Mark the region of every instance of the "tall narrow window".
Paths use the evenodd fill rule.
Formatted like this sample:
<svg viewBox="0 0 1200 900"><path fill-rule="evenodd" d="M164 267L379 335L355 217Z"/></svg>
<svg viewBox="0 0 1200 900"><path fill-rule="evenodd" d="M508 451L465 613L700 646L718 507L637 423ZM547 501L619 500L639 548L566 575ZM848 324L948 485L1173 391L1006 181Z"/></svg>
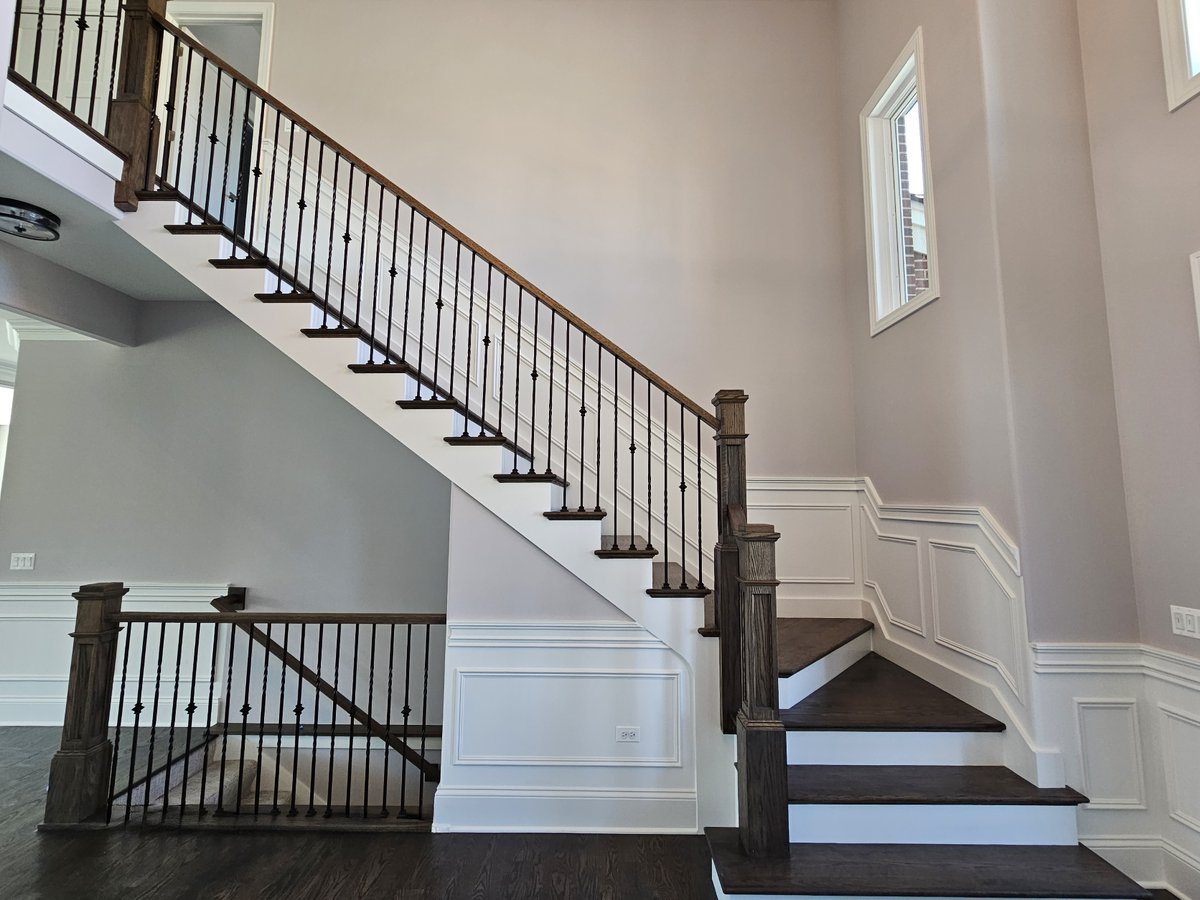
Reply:
<svg viewBox="0 0 1200 900"><path fill-rule="evenodd" d="M1160 25L1169 109L1175 110L1200 92L1200 0L1159 0Z"/></svg>
<svg viewBox="0 0 1200 900"><path fill-rule="evenodd" d="M872 335L878 333L939 296L934 234L934 216L922 74L922 37L919 29L861 114L861 120Z"/></svg>

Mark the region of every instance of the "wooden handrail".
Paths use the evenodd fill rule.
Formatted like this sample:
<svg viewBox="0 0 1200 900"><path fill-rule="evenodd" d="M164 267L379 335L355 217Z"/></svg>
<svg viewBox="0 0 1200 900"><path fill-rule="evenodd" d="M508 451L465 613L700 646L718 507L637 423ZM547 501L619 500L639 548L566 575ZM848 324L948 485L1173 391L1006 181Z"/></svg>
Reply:
<svg viewBox="0 0 1200 900"><path fill-rule="evenodd" d="M163 17L151 12L152 19L166 32L211 62L243 87L292 121L405 203L533 296L658 388L715 430L719 425L717 417L603 335L583 320L415 198L377 170L246 76Z"/></svg>
<svg viewBox="0 0 1200 900"><path fill-rule="evenodd" d="M446 615L435 613L397 614L372 613L354 614L296 613L248 613L230 611L213 613L141 612L121 612L114 620L123 623L149 623L252 624L300 624L355 625L371 624L404 625L433 625L446 624Z"/></svg>

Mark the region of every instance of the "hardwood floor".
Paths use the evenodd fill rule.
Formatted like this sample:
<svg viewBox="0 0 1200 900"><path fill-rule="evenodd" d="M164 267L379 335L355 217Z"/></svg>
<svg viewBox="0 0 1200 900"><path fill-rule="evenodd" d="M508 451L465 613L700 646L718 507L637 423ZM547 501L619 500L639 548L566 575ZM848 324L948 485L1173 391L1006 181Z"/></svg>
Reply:
<svg viewBox="0 0 1200 900"><path fill-rule="evenodd" d="M10 900L62 900L85 896L92 900L169 900L173 898L325 900L329 898L395 898L399 900L487 900L494 898L560 898L574 900L697 900L714 897L710 880L710 859L702 836L578 835L489 835L147 832L129 831L38 833L50 757L57 745L58 729L0 727L0 897Z"/></svg>

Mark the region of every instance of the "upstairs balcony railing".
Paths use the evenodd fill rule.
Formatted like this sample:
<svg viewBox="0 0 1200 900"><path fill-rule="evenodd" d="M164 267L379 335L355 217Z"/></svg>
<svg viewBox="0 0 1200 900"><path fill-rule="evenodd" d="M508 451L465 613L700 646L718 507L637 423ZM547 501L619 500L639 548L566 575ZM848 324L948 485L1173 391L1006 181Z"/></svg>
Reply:
<svg viewBox="0 0 1200 900"><path fill-rule="evenodd" d="M403 372L410 376L411 394L398 400L402 407L454 409L458 424L448 443L496 445L507 451L502 481L547 483L557 486L557 506L544 512L551 519L590 519L604 522L600 556L655 558L653 596L708 598L705 633L721 636L722 726L730 734L744 722L770 722L762 686L775 677L773 586L768 601L746 603L745 583L761 586L775 577L760 559L746 575L747 546L769 546L746 521L745 394L722 390L710 412L357 156L166 20L166 0L18 4L18 7L10 75L45 101L101 136L128 159L114 203L127 211L149 197L175 200L186 208L187 225L224 234L227 251L219 265L265 267L271 274L265 301L312 304L311 336L349 336L361 341L356 372Z"/></svg>

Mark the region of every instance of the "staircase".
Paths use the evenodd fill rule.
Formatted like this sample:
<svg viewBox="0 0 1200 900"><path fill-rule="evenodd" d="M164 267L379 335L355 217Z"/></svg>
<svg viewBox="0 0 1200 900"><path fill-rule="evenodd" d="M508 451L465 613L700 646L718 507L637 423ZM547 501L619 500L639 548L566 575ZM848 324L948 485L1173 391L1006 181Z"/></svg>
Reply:
<svg viewBox="0 0 1200 900"><path fill-rule="evenodd" d="M739 827L707 829L718 896L863 896L1147 898L1147 893L1077 843L1073 808L1085 799L1067 788L1039 789L999 765L1002 724L874 654L871 625L856 619L775 619L774 529L746 521L746 395L722 390L709 412L345 148L163 19L163 0L126 0L122 59L105 131L129 159L117 197L127 233L688 662L693 676L700 778L738 779ZM33 71L23 83L60 108ZM738 734L737 772L723 734Z"/></svg>
<svg viewBox="0 0 1200 900"><path fill-rule="evenodd" d="M946 897L1147 898L1151 895L1078 842L1075 808L1088 799L1070 788L1037 788L999 763L1001 723L874 653L871 623L852 619L783 619L778 621L780 718L787 733L788 853L778 858L752 858L743 854L736 828L706 828L717 897Z"/></svg>

